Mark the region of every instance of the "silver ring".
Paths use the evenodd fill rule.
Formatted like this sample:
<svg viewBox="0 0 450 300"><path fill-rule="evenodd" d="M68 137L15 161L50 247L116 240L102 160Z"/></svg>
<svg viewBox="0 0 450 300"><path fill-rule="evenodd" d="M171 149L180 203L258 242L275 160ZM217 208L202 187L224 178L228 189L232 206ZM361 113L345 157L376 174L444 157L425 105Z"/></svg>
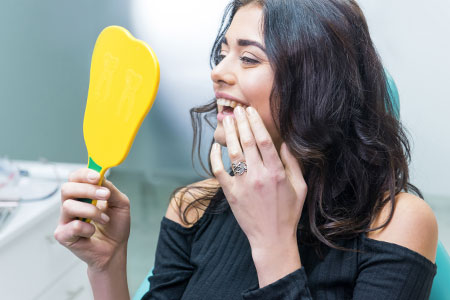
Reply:
<svg viewBox="0 0 450 300"><path fill-rule="evenodd" d="M232 169L234 174L237 175L243 175L246 171L247 173L247 164L243 161L241 161L237 163L232 163Z"/></svg>

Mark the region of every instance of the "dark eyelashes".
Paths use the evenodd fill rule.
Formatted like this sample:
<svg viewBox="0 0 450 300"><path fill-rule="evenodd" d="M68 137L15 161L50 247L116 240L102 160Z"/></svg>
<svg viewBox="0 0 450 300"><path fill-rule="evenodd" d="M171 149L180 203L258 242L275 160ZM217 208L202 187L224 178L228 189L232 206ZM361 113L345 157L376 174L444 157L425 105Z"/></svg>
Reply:
<svg viewBox="0 0 450 300"><path fill-rule="evenodd" d="M259 61L245 56L241 56L240 58L239 56L240 61L244 63L244 64L251 65L258 64L259 62ZM221 54L219 54L216 59L216 64L219 64L225 57L225 55Z"/></svg>
<svg viewBox="0 0 450 300"><path fill-rule="evenodd" d="M256 64L260 62L254 59L252 59L248 57L243 56L239 58L241 59L240 60L245 64Z"/></svg>

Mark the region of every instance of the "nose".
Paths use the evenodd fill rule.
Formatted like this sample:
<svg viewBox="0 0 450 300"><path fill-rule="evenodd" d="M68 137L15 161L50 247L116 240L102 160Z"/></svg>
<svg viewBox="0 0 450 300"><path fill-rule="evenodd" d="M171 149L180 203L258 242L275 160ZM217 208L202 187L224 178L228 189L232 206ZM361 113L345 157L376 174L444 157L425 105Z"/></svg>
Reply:
<svg viewBox="0 0 450 300"><path fill-rule="evenodd" d="M223 84L228 85L232 85L236 83L236 76L229 61L228 62L227 57L223 59L212 69L211 74L211 78L214 83L219 85Z"/></svg>

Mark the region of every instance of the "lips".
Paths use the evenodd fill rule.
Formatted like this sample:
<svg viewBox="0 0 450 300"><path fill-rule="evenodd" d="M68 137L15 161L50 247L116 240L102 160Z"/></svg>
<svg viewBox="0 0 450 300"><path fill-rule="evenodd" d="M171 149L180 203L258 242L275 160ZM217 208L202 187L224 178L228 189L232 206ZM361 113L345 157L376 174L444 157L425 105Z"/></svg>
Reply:
<svg viewBox="0 0 450 300"><path fill-rule="evenodd" d="M230 116L234 117L234 115L233 111L235 107L240 106L244 108L244 109L249 106L237 101L223 98L217 98L217 102L218 112L217 119L220 123L223 120L226 115L230 115Z"/></svg>

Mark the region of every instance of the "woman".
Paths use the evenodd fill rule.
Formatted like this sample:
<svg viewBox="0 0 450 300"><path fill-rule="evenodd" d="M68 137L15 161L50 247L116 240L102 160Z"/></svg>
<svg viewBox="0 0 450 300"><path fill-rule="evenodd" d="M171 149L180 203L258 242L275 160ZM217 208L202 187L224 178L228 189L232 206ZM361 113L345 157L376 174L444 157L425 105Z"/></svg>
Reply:
<svg viewBox="0 0 450 300"><path fill-rule="evenodd" d="M168 210L162 221L153 274L149 279L151 288L143 299L427 299L436 270L437 224L432 210L422 199L406 192L412 190L420 196L420 192L408 182L409 145L400 124L395 118L389 101L384 71L371 41L363 14L355 2L350 0L235 0L227 8L223 23L212 52L212 78L216 97L211 104L191 110L193 121L200 120L203 113L217 114L217 125L210 153L211 178L174 191ZM73 173L62 189L62 210L60 222L54 237L88 264L88 273L96 299L128 299L126 275L126 252L130 220L128 199L106 179L103 187L94 186L99 179L96 172L82 169ZM107 200L108 207L96 207L72 199L85 197ZM222 162L220 145L227 147L233 170L229 175ZM77 221L76 217L91 218L95 225Z"/></svg>

